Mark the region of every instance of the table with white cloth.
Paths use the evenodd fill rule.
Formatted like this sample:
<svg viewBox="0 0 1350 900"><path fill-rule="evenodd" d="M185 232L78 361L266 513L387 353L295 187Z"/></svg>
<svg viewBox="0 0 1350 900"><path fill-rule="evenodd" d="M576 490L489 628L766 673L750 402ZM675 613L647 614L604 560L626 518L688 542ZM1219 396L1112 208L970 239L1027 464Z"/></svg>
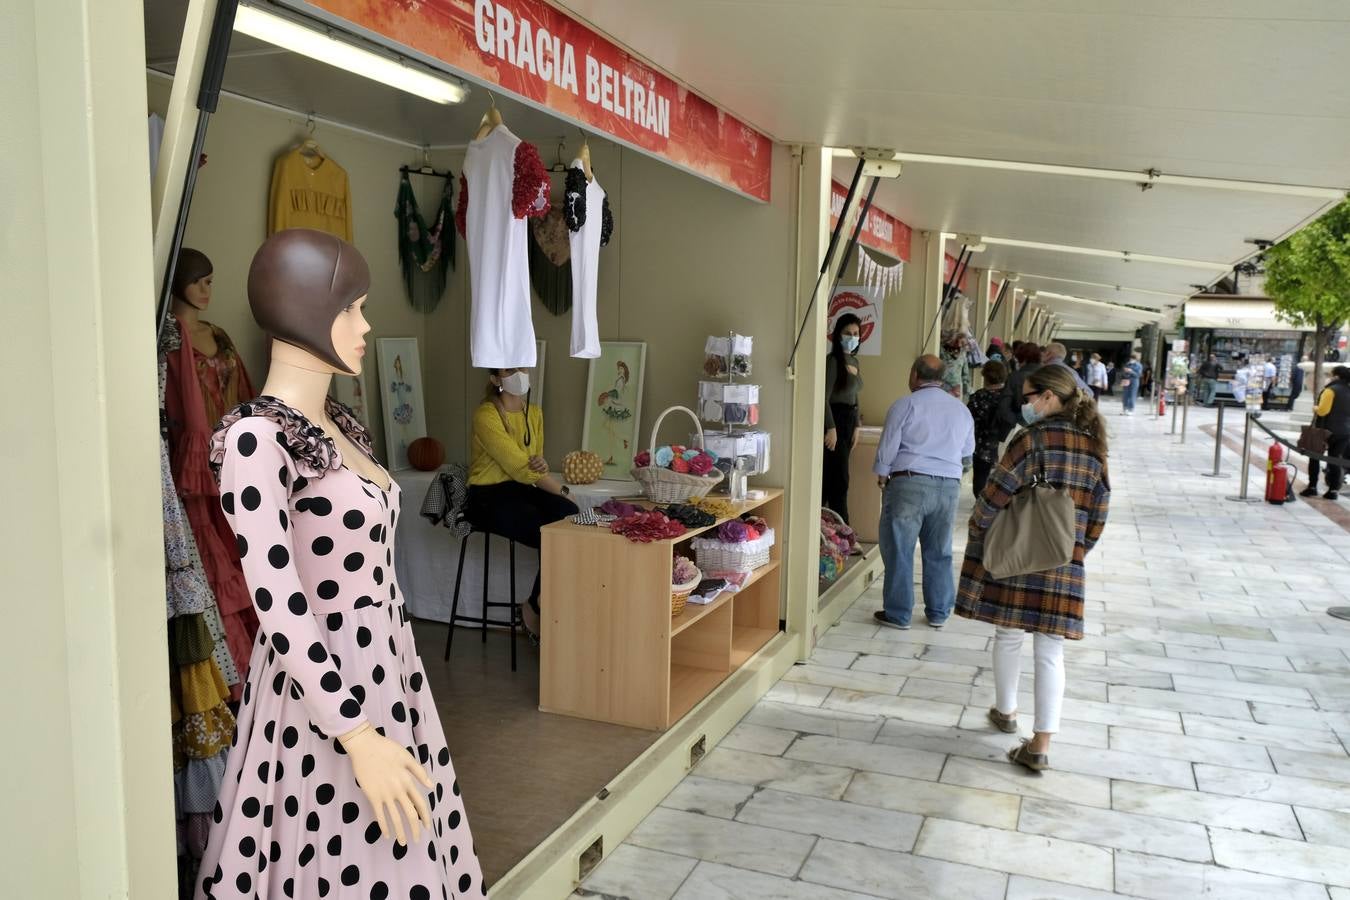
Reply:
<svg viewBox="0 0 1350 900"><path fill-rule="evenodd" d="M395 567L410 616L449 623L462 540L444 526L433 524L419 514L422 501L440 471L405 470L392 474L402 491L402 507L395 533ZM483 534L473 534L468 543L460 595L460 615L481 616L483 593ZM634 481L606 480L587 485L570 485L571 497L581 509L602 505L607 499L639 496L641 487ZM491 536L489 600L507 602L510 594L510 565L509 546L506 538ZM523 602L538 569L538 553L532 548L516 546L517 598ZM493 613L504 617L504 609ZM552 475L561 483L561 474Z"/></svg>

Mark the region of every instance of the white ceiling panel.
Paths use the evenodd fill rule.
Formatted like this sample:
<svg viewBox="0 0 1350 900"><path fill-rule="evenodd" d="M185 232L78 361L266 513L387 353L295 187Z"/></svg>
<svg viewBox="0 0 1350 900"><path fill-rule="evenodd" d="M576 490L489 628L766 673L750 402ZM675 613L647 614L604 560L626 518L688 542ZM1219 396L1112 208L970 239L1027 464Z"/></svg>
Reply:
<svg viewBox="0 0 1350 900"><path fill-rule="evenodd" d="M882 146L909 151L1057 163L1339 186L1350 184L1350 92L1346 47L1350 46L1350 5L1339 0L1032 0L757 0L558 0L563 5L779 139L792 142Z"/></svg>
<svg viewBox="0 0 1350 900"><path fill-rule="evenodd" d="M1299 222L1306 214L1311 201L1301 197L1160 185L1145 191L1129 182L925 163L905 162L900 178L881 180L875 202L914 228L1056 243L1203 260L1230 261L1251 251L1243 237L1278 239L1282 234L1265 232L1272 222ZM839 157L834 164L835 177L847 185L857 160Z"/></svg>

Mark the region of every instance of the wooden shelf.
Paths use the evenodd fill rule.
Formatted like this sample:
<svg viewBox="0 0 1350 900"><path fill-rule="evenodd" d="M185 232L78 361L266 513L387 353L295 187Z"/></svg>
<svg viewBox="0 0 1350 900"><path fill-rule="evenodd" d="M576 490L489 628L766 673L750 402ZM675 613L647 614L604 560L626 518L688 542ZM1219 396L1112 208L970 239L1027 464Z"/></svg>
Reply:
<svg viewBox="0 0 1350 900"><path fill-rule="evenodd" d="M671 666L670 683L670 706L669 711L671 722L676 721L687 713L730 673L674 664Z"/></svg>
<svg viewBox="0 0 1350 900"><path fill-rule="evenodd" d="M688 603L680 616L673 617L671 623L671 635L676 635L733 599L739 593L743 593L760 580L780 566L779 561L775 560L755 570L738 592L724 592L710 604L700 604Z"/></svg>
<svg viewBox="0 0 1350 900"><path fill-rule="evenodd" d="M732 658L731 662L733 670L740 667L778 632L774 629L760 628L736 625L733 629L732 638Z"/></svg>
<svg viewBox="0 0 1350 900"><path fill-rule="evenodd" d="M708 605L688 604L679 617L670 616L670 571L680 544L714 529L694 529L675 539L635 544L602 528L579 526L565 520L542 528L541 583L544 612L540 670L540 708L561 714L657 730L670 728L778 631L782 590L781 549L776 545L768 563L751 573L737 593L724 593ZM755 510L781 535L784 510L783 491L774 489L763 498L735 505L738 515Z"/></svg>
<svg viewBox="0 0 1350 900"><path fill-rule="evenodd" d="M677 537L659 540L651 543L676 545L701 536L717 528L723 523L746 513L751 512L782 496L783 492L780 488L766 489L766 496L758 500L748 500L733 504L735 511L732 516L717 519L712 525L701 528L689 529ZM543 527L545 531L553 531L559 534L608 536L612 533L606 528L590 525L577 525L568 517ZM659 505L643 498L623 500L637 506L650 509Z"/></svg>

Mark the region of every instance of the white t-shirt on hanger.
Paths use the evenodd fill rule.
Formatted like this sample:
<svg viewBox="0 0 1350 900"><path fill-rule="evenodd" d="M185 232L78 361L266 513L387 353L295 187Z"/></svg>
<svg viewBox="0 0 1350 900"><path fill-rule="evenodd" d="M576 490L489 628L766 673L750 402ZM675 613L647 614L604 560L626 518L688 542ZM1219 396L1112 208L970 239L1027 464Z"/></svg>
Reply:
<svg viewBox="0 0 1350 900"><path fill-rule="evenodd" d="M472 303L470 329L472 366L479 368L532 368L536 363L536 346L531 314L531 293L528 266L527 218L544 215L549 209L549 179L535 148L500 125L484 137L469 144L461 177L457 219L468 249Z"/></svg>
<svg viewBox="0 0 1350 900"><path fill-rule="evenodd" d="M613 225L606 194L593 173L590 182L586 181L582 162L578 159L572 162L567 178L564 210L569 232L572 287L572 323L570 355L575 358L596 359L601 355L597 310L599 251L610 239Z"/></svg>

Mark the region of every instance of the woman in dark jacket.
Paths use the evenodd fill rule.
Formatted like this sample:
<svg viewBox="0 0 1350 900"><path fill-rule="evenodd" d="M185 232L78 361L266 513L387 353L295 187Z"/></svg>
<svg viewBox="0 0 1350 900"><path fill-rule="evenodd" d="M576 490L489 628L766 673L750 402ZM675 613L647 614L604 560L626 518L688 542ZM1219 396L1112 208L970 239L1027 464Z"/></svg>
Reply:
<svg viewBox="0 0 1350 900"><path fill-rule="evenodd" d="M993 648L996 700L988 715L993 724L1008 733L1015 733L1021 648L1025 632L1034 632L1035 668L1035 735L1008 752L1011 760L1034 770L1047 768L1050 737L1058 731L1064 688L1063 641L1082 639L1085 586L1084 560L1103 533L1109 502L1106 427L1090 394L1079 388L1068 368L1051 365L1036 370L1024 381L1022 417L1029 425L1014 438L992 474L972 513L956 606L958 615L996 625ZM983 566L984 537L995 518L1029 480L1043 468L1047 482L1068 491L1077 510L1073 561L1056 569L995 580Z"/></svg>
<svg viewBox="0 0 1350 900"><path fill-rule="evenodd" d="M1314 425L1324 428L1330 432L1325 455L1336 458L1344 458L1350 451L1350 367L1338 366L1332 370L1332 380L1323 390L1314 409ZM1326 476L1327 492L1322 496L1329 500L1337 500L1343 480L1343 469L1338 466L1329 464ZM1299 495L1306 498L1316 496L1321 464L1316 458L1308 461L1308 486Z"/></svg>
<svg viewBox="0 0 1350 900"><path fill-rule="evenodd" d="M851 451L856 443L862 422L859 406L859 395L863 385L857 353L860 344L861 320L854 314L844 314L836 321L832 334L831 350L826 365L826 401L824 413L825 447L821 504L837 513L847 525L849 519L847 501L849 485L849 468Z"/></svg>

